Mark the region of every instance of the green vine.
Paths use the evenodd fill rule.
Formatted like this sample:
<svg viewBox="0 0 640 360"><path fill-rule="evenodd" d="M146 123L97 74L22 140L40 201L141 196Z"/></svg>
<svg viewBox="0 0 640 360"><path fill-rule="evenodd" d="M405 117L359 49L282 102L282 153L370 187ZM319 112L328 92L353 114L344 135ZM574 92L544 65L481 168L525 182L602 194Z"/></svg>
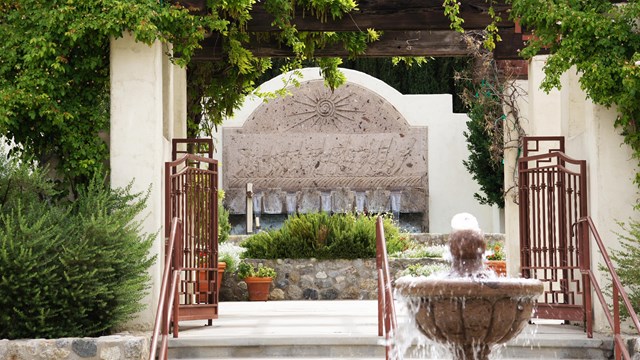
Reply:
<svg viewBox="0 0 640 360"><path fill-rule="evenodd" d="M487 12L491 19L491 22L487 25L482 33L484 48L490 51L494 50L497 42L501 41L501 37L498 33L498 23L503 20L495 11L492 0L488 0L489 6ZM444 0L443 4L444 14L449 20L451 29L461 33L465 32L463 27L464 19L460 17L460 9L461 3L457 0Z"/></svg>
<svg viewBox="0 0 640 360"><path fill-rule="evenodd" d="M108 156L108 148L104 139L109 130L109 41L129 30L138 41L149 44L157 40L173 44L173 60L177 65L188 66L188 112L190 133L209 132L237 109L246 96L255 90L255 80L272 65L270 60L255 57L247 47L253 35L246 31L255 0L208 1L207 15L197 15L178 5L152 0L69 0L65 1L21 0L0 0L0 92L0 134L20 145L11 150L24 159L55 167L64 187L73 189L77 184L85 182L101 169ZM264 5L274 15L277 41L292 50L292 56L283 71L299 69L304 60L312 59L315 50L329 44L341 43L354 56L364 51L368 42L376 40L379 34L372 30L355 33L300 33L292 23L294 9L292 0L267 0ZM337 18L356 8L353 0L303 0L296 3L309 14L324 20ZM199 63L189 62L204 36L216 36L224 45L224 57L215 62ZM338 69L341 59L321 59L316 62L321 67L327 85L334 89L345 81Z"/></svg>
<svg viewBox="0 0 640 360"><path fill-rule="evenodd" d="M378 39L380 34L372 29L359 32L300 32L293 24L294 14L294 3L290 0L265 0L264 8L275 17L272 26L278 30L273 35L251 34L246 31L246 23L250 17L251 6L239 7L232 14L227 11L227 6L217 1L209 1L210 11L214 17L226 17L231 19L231 29L225 36L225 52L229 57L212 62L191 64L189 80L189 107L190 133L195 136L200 133L211 134L224 119L233 115L234 111L240 107L247 95L254 94L267 98L286 94L285 85L297 85L300 73L295 71L302 68L307 61L312 60L321 70L326 86L333 89L345 83L345 77L337 68L343 61L338 58L313 58L314 51L333 44L342 44L351 57L364 53L369 43ZM274 93L264 93L256 89L256 80L271 67L271 59L261 59L254 56L247 48L252 38L264 41L275 40L282 46L292 49L292 56L279 70L284 73L294 70L293 77L289 78L281 90ZM298 0L295 5L303 9L305 13L324 21L330 19L338 19L357 8L354 0ZM207 78L201 77L203 73L207 74Z"/></svg>
<svg viewBox="0 0 640 360"><path fill-rule="evenodd" d="M149 44L156 40L173 43L175 51L184 56L176 62L186 64L205 32L205 28L225 25L217 21L196 22L186 9L158 5L156 1L120 0L47 1L27 0L0 0L0 117L0 134L20 145L11 150L26 160L36 160L39 164L55 166L64 185L72 188L91 179L93 173L100 171L108 156L107 144L99 135L108 133L109 124L109 38L121 36L124 31L131 31L137 40Z"/></svg>
<svg viewBox="0 0 640 360"><path fill-rule="evenodd" d="M521 19L522 24L532 29L535 36L530 40L521 54L529 59L546 48L550 55L544 68L545 76L541 87L546 91L561 87L561 75L574 68L580 75L580 86L595 103L607 107L616 106L619 114L615 124L634 153L634 157L640 161L640 130L637 123L640 118L640 103L637 98L640 93L640 68L637 64L640 59L640 38L637 20L640 16L640 2L631 1L619 4L604 0L588 0L579 2L564 0L518 0L513 2L512 16ZM640 186L640 172L635 178L636 185Z"/></svg>
<svg viewBox="0 0 640 360"><path fill-rule="evenodd" d="M106 139L109 129L109 41L129 30L138 41L149 44L157 40L173 44L172 62L188 68L188 112L189 134L211 133L225 118L231 117L247 95L256 94L268 97L284 93L284 89L274 94L262 93L256 90L256 80L273 65L270 60L256 57L250 50L249 44L253 41L274 40L291 51L291 56L280 71L294 71L287 84L297 84L297 69L311 60L320 68L327 87L334 88L346 81L338 67L343 61L337 58L314 59L315 51L326 46L342 45L352 58L366 51L367 44L378 39L381 34L370 28L354 32L300 32L293 24L295 8L304 10L303 16L314 16L323 21L340 18L357 9L355 0L265 0L261 3L274 19L272 26L277 30L266 34L251 34L247 28L256 0L208 0L206 14L195 14L173 2L152 0L0 0L0 94L0 134L20 145L11 150L26 159L55 167L64 187L74 189L77 184L84 183L102 168L108 157ZM212 37L223 45L223 56L220 60L201 63L189 61L204 37ZM445 8L454 28L462 31L459 4L447 1ZM424 58L404 59L409 64L420 64ZM489 26L487 33L490 40L492 33ZM485 45L491 46L491 41L485 41Z"/></svg>

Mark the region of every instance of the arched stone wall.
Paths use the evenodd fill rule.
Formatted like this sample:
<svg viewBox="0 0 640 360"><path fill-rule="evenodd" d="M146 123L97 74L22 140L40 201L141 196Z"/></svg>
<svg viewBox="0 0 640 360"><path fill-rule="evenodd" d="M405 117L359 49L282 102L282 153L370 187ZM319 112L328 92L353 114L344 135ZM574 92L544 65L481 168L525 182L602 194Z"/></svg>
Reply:
<svg viewBox="0 0 640 360"><path fill-rule="evenodd" d="M262 200L259 211L268 214L287 213L293 201L297 212L328 210L336 212L364 209L373 212L390 211L392 194L400 194L400 208L402 212L425 214L424 219L428 218L428 148L427 128L423 126L411 126L394 106L378 94L362 86L349 82L333 91L325 87L322 80L310 80L291 90L292 95L267 102L257 107L240 128L223 128L223 185L227 195L227 205L232 213L243 214L246 208L245 185L252 182L254 193L261 194ZM428 227L425 219L423 227Z"/></svg>

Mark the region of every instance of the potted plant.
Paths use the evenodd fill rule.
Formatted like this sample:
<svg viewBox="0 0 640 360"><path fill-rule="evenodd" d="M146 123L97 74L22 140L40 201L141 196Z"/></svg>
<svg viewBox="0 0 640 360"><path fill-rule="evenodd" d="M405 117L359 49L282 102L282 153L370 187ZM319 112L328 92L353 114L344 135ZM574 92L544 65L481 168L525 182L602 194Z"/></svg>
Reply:
<svg viewBox="0 0 640 360"><path fill-rule="evenodd" d="M487 250L485 254L486 262L488 268L492 269L499 276L506 276L506 258L503 247L502 243L495 241L491 241L487 246Z"/></svg>
<svg viewBox="0 0 640 360"><path fill-rule="evenodd" d="M273 268L260 265L256 268L252 265L244 261L238 265L238 278L246 283L250 301L268 301L270 287L273 280L276 276L276 272Z"/></svg>
<svg viewBox="0 0 640 360"><path fill-rule="evenodd" d="M206 303L208 295L209 289L209 285L211 280L209 277L207 267L208 269L208 261L209 257L207 252L203 250L198 250L196 255L197 267L202 270L197 270L198 281L198 285L197 289L198 293L198 303Z"/></svg>

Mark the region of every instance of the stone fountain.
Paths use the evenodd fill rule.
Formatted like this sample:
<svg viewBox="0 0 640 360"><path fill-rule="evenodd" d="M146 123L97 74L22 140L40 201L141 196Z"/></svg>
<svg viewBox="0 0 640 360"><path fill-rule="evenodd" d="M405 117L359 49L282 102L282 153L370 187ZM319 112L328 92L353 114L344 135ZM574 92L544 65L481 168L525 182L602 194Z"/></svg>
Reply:
<svg viewBox="0 0 640 360"><path fill-rule="evenodd" d="M419 329L427 338L444 345L450 350L455 360L487 360L493 346L504 343L518 335L530 318L536 298L542 294L543 286L540 281L531 279L512 279L496 276L492 270L484 270L483 255L485 251L485 241L474 217L469 214L457 214L452 221L453 230L450 235L449 244L452 260L452 269L448 274L438 277L404 277L397 280L395 286L398 292L410 301L416 301L417 307L415 318Z"/></svg>

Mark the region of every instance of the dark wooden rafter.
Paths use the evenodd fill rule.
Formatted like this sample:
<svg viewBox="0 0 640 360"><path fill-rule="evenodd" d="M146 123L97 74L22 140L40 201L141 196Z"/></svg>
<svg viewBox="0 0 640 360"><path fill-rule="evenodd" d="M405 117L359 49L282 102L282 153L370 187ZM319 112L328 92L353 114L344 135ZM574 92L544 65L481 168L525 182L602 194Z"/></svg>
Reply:
<svg viewBox="0 0 640 360"><path fill-rule="evenodd" d="M461 35L451 30L449 20L443 13L442 0L359 0L358 9L340 19L328 18L325 22L298 7L293 22L299 31L365 31L370 28L383 32L380 40L370 44L363 57L415 56L466 56L468 52ZM503 20L497 24L503 41L498 43L494 54L497 59L518 59L518 51L524 47L524 42L518 28L509 18L510 5L500 2L493 2L493 8ZM464 20L463 26L467 31L482 30L491 20L488 14L489 3L485 0L461 0L460 15ZM252 17L247 26L247 31L254 33L269 33L279 30L270 25L275 18L264 9L263 3L257 2L251 13ZM290 56L291 52L274 41L252 41L248 48L258 57L279 57ZM202 42L203 48L193 59L202 61L220 59L223 55L221 37L214 34ZM205 0L175 0L180 4L198 13L206 13ZM317 49L314 54L318 56L347 56L347 52L339 46L329 46L324 49Z"/></svg>
<svg viewBox="0 0 640 360"><path fill-rule="evenodd" d="M434 57L443 56L464 56L468 54L468 49L461 34L456 32L439 30L435 31L427 30L425 31L385 31L380 40L368 44L366 51L361 57L412 56L419 56L416 54L427 54ZM293 55L290 49L281 45L275 40L258 40L253 38L247 47L258 57L287 57ZM218 59L224 56L221 36L215 34L202 43L203 49L197 52L193 59L197 61L199 60ZM314 55L321 57L345 57L349 55L341 44L335 44L314 50Z"/></svg>
<svg viewBox="0 0 640 360"><path fill-rule="evenodd" d="M450 30L450 20L443 14L442 0L406 0L402 1L374 0L364 0L358 2L358 10L353 11L340 19L328 19L328 21L322 21L310 14L306 13L301 9L297 9L293 23L299 31L360 31L369 28L385 31L440 30ZM491 20L487 11L489 7L485 0L467 0L462 3L460 15L464 20L464 29L483 29ZM263 5L259 2L252 11L252 19L248 24L247 30L258 32L274 31L271 25L274 17L267 12ZM510 6L495 4L494 11L505 20L497 25L506 27L513 26L513 22L507 21Z"/></svg>

